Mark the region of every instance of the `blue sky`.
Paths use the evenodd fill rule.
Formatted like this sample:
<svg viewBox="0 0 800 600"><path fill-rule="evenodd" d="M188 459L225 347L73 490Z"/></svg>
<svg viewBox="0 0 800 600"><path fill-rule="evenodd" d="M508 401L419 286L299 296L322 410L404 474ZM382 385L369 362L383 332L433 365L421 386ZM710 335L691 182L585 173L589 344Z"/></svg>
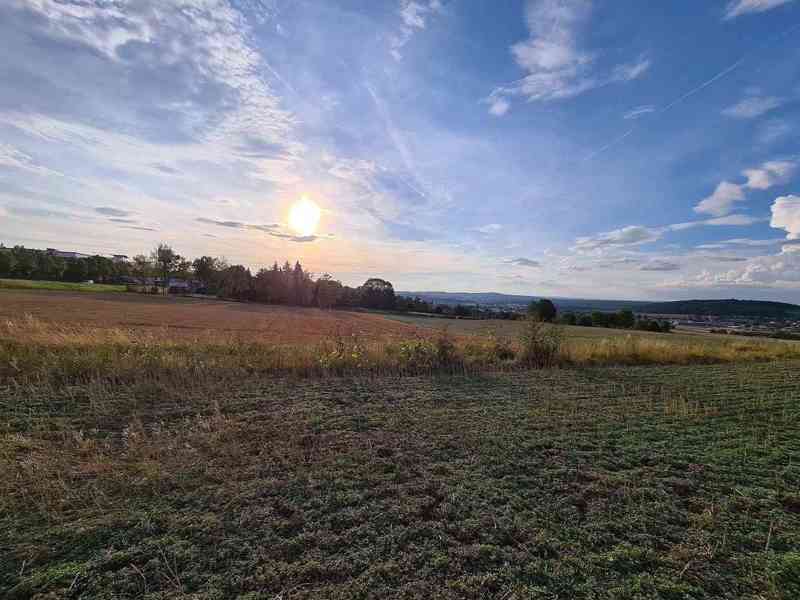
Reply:
<svg viewBox="0 0 800 600"><path fill-rule="evenodd" d="M327 271L351 285L376 274L410 290L493 291L558 296L637 298L736 297L800 301L800 223L800 1L778 0L640 2L636 0L543 0L496 2L477 0L229 0L73 0L9 0L0 8L0 241L91 252L136 254L166 240L184 255L216 254L251 267L296 258L318 273ZM290 205L306 194L324 211L317 235L300 237L285 225Z"/></svg>

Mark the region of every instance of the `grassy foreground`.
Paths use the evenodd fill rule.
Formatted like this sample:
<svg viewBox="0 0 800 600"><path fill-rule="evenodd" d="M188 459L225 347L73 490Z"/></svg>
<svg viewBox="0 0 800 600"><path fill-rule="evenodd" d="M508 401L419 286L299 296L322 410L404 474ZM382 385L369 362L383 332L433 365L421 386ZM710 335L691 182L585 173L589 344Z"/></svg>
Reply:
<svg viewBox="0 0 800 600"><path fill-rule="evenodd" d="M285 598L733 598L792 599L800 597L800 384L797 361L787 363L538 370L476 377L375 377L226 381L187 381L180 387L144 377L127 387L96 381L80 385L10 385L0 388L0 593L5 598Z"/></svg>
<svg viewBox="0 0 800 600"><path fill-rule="evenodd" d="M31 290L67 291L90 292L125 292L127 286L123 285L74 283L70 282L44 281L9 279L0 279L0 289Z"/></svg>

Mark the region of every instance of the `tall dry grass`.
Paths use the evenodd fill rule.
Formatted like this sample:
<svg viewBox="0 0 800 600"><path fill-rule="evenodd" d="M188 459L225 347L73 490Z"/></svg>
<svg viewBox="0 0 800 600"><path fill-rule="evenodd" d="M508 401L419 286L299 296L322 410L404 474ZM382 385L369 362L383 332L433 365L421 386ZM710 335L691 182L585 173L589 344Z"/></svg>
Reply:
<svg viewBox="0 0 800 600"><path fill-rule="evenodd" d="M591 365L701 364L706 363L800 359L800 344L762 340L735 340L698 337L696 341L668 334L646 337L629 335L590 339L567 338L557 327L532 323L517 341L492 337L451 338L446 332L434 338L421 337L398 341L375 341L352 335L337 335L318 343L299 345L277 345L268 341L254 341L212 332L189 339L171 340L165 336L128 329L91 328L47 323L28 316L0 323L0 383L15 385L38 382L65 383L103 379L127 381L150 377L184 379L216 377L235 378L259 375L336 376L351 374L375 374L417 375L431 373L463 373L530 368Z"/></svg>

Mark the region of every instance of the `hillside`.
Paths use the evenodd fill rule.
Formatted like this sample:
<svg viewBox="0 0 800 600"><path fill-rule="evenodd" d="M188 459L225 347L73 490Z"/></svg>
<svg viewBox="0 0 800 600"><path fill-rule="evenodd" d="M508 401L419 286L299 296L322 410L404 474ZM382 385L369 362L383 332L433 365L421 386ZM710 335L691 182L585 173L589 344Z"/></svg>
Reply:
<svg viewBox="0 0 800 600"><path fill-rule="evenodd" d="M711 315L725 317L740 317L789 318L800 318L800 306L793 304L777 302L727 299L723 300L696 300L650 303L642 304L636 307L637 311L653 314L703 315Z"/></svg>

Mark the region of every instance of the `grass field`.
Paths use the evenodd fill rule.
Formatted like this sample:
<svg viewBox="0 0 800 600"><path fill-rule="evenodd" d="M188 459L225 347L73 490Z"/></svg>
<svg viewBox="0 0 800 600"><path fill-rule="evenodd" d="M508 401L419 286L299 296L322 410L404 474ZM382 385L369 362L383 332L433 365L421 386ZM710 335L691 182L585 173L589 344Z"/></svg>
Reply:
<svg viewBox="0 0 800 600"><path fill-rule="evenodd" d="M100 383L54 389L6 388L0 395L0 584L9 598L676 598L797 598L800 594L800 384L795 363L550 370L479 377L367 378L250 381L235 385L188 384L182 389L157 389L150 381L120 388Z"/></svg>
<svg viewBox="0 0 800 600"><path fill-rule="evenodd" d="M740 598L784 600L800 598L800 344L579 328L543 329L541 344L558 334L552 368L530 369L524 341L503 342L527 330L492 334L465 329L486 322L450 321L450 325L470 324L447 338L432 328L369 314L127 295L0 290L0 598L276 599L303 598L671 598Z"/></svg>
<svg viewBox="0 0 800 600"><path fill-rule="evenodd" d="M62 282L9 279L0 279L0 289L21 290L71 291L72 292L110 293L126 291L126 285L93 284Z"/></svg>

